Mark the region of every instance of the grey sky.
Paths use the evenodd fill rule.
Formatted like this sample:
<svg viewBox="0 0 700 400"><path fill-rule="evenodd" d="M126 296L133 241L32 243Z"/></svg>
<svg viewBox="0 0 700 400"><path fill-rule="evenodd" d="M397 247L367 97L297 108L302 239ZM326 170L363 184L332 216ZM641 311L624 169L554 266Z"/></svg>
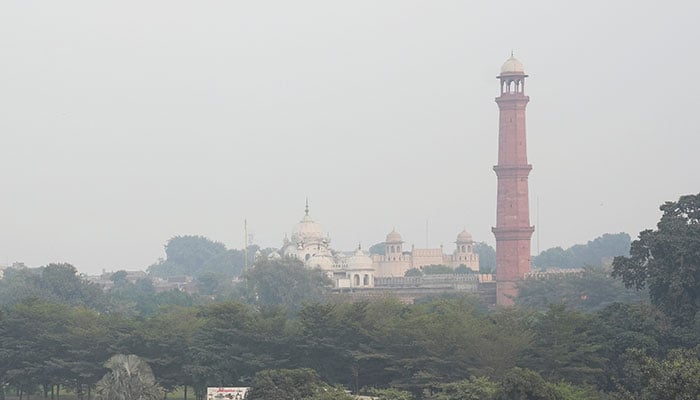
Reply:
<svg viewBox="0 0 700 400"><path fill-rule="evenodd" d="M659 203L700 191L698 167L700 87L695 75L700 63L700 2L692 0L663 2L641 1L511 1L489 2L447 1L12 1L0 3L0 264L21 260L32 266L63 260L90 274L103 269L143 269L163 255L163 243L173 235L200 234L234 247L243 246L242 221L246 218L259 246L279 246L282 237L302 217L305 197L309 196L312 216L331 233L334 248L349 250L361 242L367 246L380 241L395 225L409 245L425 246L425 220L429 221L429 245L443 244L451 251L455 235L464 227L478 240L495 243L490 229L495 223L497 132L497 73L512 48L529 73L528 142L532 219L535 224L538 199L540 249L586 241L605 232L627 231L633 235L657 223Z"/></svg>

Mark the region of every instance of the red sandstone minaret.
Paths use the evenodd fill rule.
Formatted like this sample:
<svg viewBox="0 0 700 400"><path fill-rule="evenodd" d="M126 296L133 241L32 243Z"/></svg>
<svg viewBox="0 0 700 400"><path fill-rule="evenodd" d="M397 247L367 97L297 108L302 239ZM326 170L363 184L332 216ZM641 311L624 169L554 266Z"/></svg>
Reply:
<svg viewBox="0 0 700 400"><path fill-rule="evenodd" d="M517 293L516 284L530 270L531 246L531 237L535 227L530 225L529 212L528 175L533 166L527 163L526 140L526 108L529 98L525 93L525 73L522 63L512 56L501 67L501 74L497 77L500 82L500 96L495 99L500 111L499 122L499 140L498 163L494 168L498 179L497 210L497 220L496 227L492 229L496 239L496 259L497 305L512 305L514 297Z"/></svg>

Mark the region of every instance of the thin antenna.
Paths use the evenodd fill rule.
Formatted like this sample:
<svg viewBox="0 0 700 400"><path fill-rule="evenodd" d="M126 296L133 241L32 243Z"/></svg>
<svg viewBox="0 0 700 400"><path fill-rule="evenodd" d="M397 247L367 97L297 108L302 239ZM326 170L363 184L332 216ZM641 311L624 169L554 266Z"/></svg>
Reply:
<svg viewBox="0 0 700 400"><path fill-rule="evenodd" d="M244 270L245 272L248 268L248 236L247 223L247 219L244 219Z"/></svg>

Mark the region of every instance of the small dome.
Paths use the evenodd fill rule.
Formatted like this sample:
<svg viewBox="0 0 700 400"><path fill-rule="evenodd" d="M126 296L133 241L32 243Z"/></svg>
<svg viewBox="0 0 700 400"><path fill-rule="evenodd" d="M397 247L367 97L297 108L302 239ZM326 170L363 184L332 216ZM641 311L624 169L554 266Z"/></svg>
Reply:
<svg viewBox="0 0 700 400"><path fill-rule="evenodd" d="M501 74L524 74L524 67L522 63L511 54L511 57L505 61L501 68Z"/></svg>
<svg viewBox="0 0 700 400"><path fill-rule="evenodd" d="M353 270L369 270L373 269L373 263L371 258L367 255L359 248L358 248L356 252L351 256L347 258L347 265L348 269Z"/></svg>
<svg viewBox="0 0 700 400"><path fill-rule="evenodd" d="M281 258L280 254L276 251L274 251L270 253L267 258L269 259L267 260L277 260L281 259Z"/></svg>
<svg viewBox="0 0 700 400"><path fill-rule="evenodd" d="M465 243L472 242L473 240L472 235L465 230L464 230L458 234L457 238L456 243Z"/></svg>
<svg viewBox="0 0 700 400"><path fill-rule="evenodd" d="M401 243L403 242L402 237L399 233L395 231L395 229L394 228L386 237L386 243Z"/></svg>

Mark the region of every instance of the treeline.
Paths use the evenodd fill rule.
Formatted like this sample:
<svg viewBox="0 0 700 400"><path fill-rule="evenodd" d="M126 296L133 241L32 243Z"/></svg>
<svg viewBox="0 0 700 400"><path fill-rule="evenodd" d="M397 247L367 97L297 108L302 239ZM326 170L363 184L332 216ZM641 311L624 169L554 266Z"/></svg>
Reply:
<svg viewBox="0 0 700 400"><path fill-rule="evenodd" d="M626 233L609 234L607 233L584 244L578 244L565 249L558 247L551 248L541 252L539 255L532 257L532 264L537 268L543 269L552 268L580 268L588 266L596 267L603 266L603 263L607 261L611 262L614 257L619 256L625 256L629 255L631 242L630 236Z"/></svg>
<svg viewBox="0 0 700 400"><path fill-rule="evenodd" d="M237 302L218 303L189 307L169 306L148 317L129 317L119 313L103 313L81 306L72 306L31 299L0 309L0 387L31 393L50 393L60 385L72 388L80 398L88 398L92 387L106 373L103 363L115 354L135 354L150 363L159 384L168 391L187 384L201 400L206 386L250 386L259 371L304 368L316 370L324 381L362 392L363 388L394 388L410 392L414 398L430 398L441 392L449 400L449 391L465 385L465 379L476 385L499 386L509 379L523 380L522 385L560 386L598 398L625 394L637 396L684 375L690 388L700 380L700 365L695 348L700 342L698 329L677 327L650 305L613 304L591 315L573 311L559 304L539 313L520 308L485 311L466 297L408 305L392 299L355 303L309 303L290 316L283 307L257 307Z"/></svg>

